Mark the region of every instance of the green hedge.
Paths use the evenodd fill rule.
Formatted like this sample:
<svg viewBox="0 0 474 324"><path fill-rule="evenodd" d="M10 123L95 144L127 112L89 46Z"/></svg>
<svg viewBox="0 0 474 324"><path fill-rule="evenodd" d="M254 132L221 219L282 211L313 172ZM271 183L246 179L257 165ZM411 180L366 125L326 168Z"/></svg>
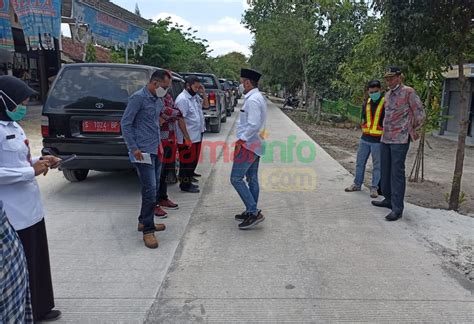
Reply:
<svg viewBox="0 0 474 324"><path fill-rule="evenodd" d="M360 106L354 105L348 102L341 100L334 101L323 99L322 106L322 112L330 114L335 114L347 117L351 121L357 123L361 123L361 111L362 107Z"/></svg>

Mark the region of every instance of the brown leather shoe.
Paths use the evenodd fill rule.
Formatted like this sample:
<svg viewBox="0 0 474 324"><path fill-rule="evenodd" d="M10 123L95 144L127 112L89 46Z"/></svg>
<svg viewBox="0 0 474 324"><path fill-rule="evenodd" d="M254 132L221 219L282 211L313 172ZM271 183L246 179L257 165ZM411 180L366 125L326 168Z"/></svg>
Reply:
<svg viewBox="0 0 474 324"><path fill-rule="evenodd" d="M155 249L158 248L158 241L155 236L154 233L150 233L148 234L144 234L143 236L143 240L145 244L145 246L151 249Z"/></svg>
<svg viewBox="0 0 474 324"><path fill-rule="evenodd" d="M164 231L166 229L166 225L161 223L155 223L155 230L158 231ZM143 232L144 228L144 225L140 223L139 222L137 229L139 232Z"/></svg>

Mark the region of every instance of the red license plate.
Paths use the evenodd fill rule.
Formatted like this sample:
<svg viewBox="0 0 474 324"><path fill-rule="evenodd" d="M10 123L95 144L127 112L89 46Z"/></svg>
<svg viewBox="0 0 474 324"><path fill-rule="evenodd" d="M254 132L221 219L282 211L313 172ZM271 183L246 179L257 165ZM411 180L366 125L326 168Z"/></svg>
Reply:
<svg viewBox="0 0 474 324"><path fill-rule="evenodd" d="M83 132L105 133L120 133L121 128L120 126L120 122L116 121L99 121L89 120L85 120L82 122L82 126Z"/></svg>

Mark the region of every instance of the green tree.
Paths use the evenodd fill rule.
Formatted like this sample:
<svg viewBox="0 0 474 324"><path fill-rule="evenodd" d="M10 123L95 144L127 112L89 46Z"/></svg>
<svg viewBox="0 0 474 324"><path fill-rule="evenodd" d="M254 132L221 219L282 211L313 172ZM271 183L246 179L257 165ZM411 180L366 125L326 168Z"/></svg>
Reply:
<svg viewBox="0 0 474 324"><path fill-rule="evenodd" d="M312 77L311 81L319 95L331 99L348 98L352 93L346 86L342 86L344 81L341 68L340 66L350 58L356 45L359 44L366 34L373 33L376 26L374 17L369 17L367 4L363 1L358 2L346 0L339 0L337 1L321 1L318 7L316 24L317 28L317 36L315 46L311 52L310 63L310 74Z"/></svg>
<svg viewBox="0 0 474 324"><path fill-rule="evenodd" d="M133 60L138 63L170 69L174 71L193 71L208 72L212 66L209 60L207 40L197 38L194 33L198 32L191 29L183 30L183 27L172 23L169 18L164 20L158 20L156 24L148 31L149 37L149 43L144 45L143 56L136 55Z"/></svg>
<svg viewBox="0 0 474 324"><path fill-rule="evenodd" d="M95 46L91 43L89 43L88 45L87 43L86 49L85 62L92 63L96 62L97 58L96 54L96 50Z"/></svg>
<svg viewBox="0 0 474 324"><path fill-rule="evenodd" d="M219 56L213 60L213 71L217 76L221 78L225 78L231 80L239 80L240 76L240 69L243 67L249 67L248 60L244 54L236 52L232 52L225 55Z"/></svg>
<svg viewBox="0 0 474 324"><path fill-rule="evenodd" d="M366 98L366 86L368 81L374 79L381 80L385 67L388 63L382 53L383 50L381 45L386 26L383 20L381 19L376 21L372 30L365 34L362 38L359 43L354 46L350 54L345 61L340 64L338 68L338 73L340 78L333 81L333 85L337 88L339 93L344 97L357 104L361 104Z"/></svg>
<svg viewBox="0 0 474 324"><path fill-rule="evenodd" d="M306 98L307 90L316 91L319 95L335 99L345 95L346 87L341 87L342 78L338 68L350 55L353 47L360 41L371 23L373 26L376 19L368 17L368 5L363 1L339 0L335 1L323 0L292 0L270 1L257 0L252 2L254 6L245 13L243 21L249 29L255 33L255 41L252 47L252 56L250 61L252 65L260 68L266 76L265 80L271 84L280 84L292 92L302 88Z"/></svg>
<svg viewBox="0 0 474 324"><path fill-rule="evenodd" d="M253 1L253 8L246 12L243 19L244 24L255 33L255 41L252 47L253 53L250 64L263 72L266 83L270 84L279 84L285 87L290 93L302 88L305 96L308 85L309 75L309 62L310 50L314 47L310 44L314 41L315 31L314 27L315 19L313 14L314 10L313 1L296 0L276 1L271 2L262 0Z"/></svg>

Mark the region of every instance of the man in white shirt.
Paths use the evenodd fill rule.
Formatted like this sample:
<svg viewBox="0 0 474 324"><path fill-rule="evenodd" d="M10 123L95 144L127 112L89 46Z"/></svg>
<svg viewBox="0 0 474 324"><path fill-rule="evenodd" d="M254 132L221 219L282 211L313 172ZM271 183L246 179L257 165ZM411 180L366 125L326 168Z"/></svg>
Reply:
<svg viewBox="0 0 474 324"><path fill-rule="evenodd" d="M247 69L241 69L241 83L244 88L244 104L239 117L239 122L237 128L237 139L235 150L234 161L230 179L231 183L246 206L246 210L241 214L235 216L235 219L240 222L239 229L250 229L265 219L261 211L257 208L259 193L258 171L260 158L264 153L264 141L265 125L267 113L267 106L266 101L258 89L258 84L261 74L253 70ZM248 185L244 182L244 176L247 179Z"/></svg>
<svg viewBox="0 0 474 324"><path fill-rule="evenodd" d="M200 193L199 187L192 183L193 176L197 167L201 150L201 145L203 134L206 130L205 125L205 120L202 108L209 108L209 102L205 90L198 77L192 75L186 78L186 89L176 98L175 105L180 111L185 121L187 130L189 134L189 138L185 138L180 129L177 130L178 147L179 151L180 165L179 175L180 181L180 188L183 192Z"/></svg>

